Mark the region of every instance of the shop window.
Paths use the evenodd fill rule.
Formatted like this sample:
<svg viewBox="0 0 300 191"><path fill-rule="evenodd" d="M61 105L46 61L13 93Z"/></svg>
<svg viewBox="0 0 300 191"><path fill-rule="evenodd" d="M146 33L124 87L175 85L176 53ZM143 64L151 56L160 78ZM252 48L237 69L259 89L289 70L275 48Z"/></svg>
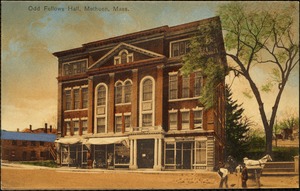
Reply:
<svg viewBox="0 0 300 191"><path fill-rule="evenodd" d="M31 160L35 160L36 158L36 151L31 151L30 154L30 158Z"/></svg>
<svg viewBox="0 0 300 191"><path fill-rule="evenodd" d="M206 152L207 148L206 141L196 141L196 159L195 163L198 164L206 164Z"/></svg>
<svg viewBox="0 0 300 191"><path fill-rule="evenodd" d="M130 160L130 149L125 147L123 144L115 144L115 163L116 167L118 165L128 165Z"/></svg>
<svg viewBox="0 0 300 191"><path fill-rule="evenodd" d="M176 165L175 164L175 144L174 142L170 143L166 142L166 155L165 160L166 164Z"/></svg>

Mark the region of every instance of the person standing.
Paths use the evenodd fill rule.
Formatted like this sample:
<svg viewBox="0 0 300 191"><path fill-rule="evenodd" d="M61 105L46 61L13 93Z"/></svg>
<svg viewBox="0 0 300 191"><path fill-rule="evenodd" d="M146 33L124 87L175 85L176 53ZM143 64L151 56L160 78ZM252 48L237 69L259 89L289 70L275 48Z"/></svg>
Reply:
<svg viewBox="0 0 300 191"><path fill-rule="evenodd" d="M225 166L221 164L218 170L218 174L219 174L221 179L220 180L219 188L222 188L224 183L225 183L226 188L228 188L228 170L224 167Z"/></svg>
<svg viewBox="0 0 300 191"><path fill-rule="evenodd" d="M244 162L242 165L241 179L242 181L242 188L247 188L248 173L247 168Z"/></svg>

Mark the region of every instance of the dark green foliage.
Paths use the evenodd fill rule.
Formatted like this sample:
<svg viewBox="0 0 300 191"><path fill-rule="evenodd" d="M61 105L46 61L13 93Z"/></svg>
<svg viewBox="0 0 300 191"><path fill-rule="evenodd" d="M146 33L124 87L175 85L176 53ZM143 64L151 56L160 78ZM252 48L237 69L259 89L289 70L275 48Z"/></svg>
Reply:
<svg viewBox="0 0 300 191"><path fill-rule="evenodd" d="M288 161L294 161L294 157L298 155L299 155L299 148L291 147L275 147L277 148L273 148L273 157L272 155L273 162ZM252 150L248 152L244 155L250 159L259 159L266 155L264 149L259 149L261 150Z"/></svg>
<svg viewBox="0 0 300 191"><path fill-rule="evenodd" d="M249 127L250 123L248 119L247 118L243 118L242 113L243 115L244 109L240 106L242 106L242 104L238 104L236 100L232 100L232 94L230 89L226 84L226 155L229 156L229 155L233 156L236 160L241 161L241 160L245 155L245 154L249 149L249 141L247 135L248 130L249 132Z"/></svg>
<svg viewBox="0 0 300 191"><path fill-rule="evenodd" d="M187 75L197 70L201 70L202 74L205 79L205 83L201 92L200 99L201 102L207 109L213 107L215 103L215 87L219 84L224 80L226 74L226 70L224 66L221 62L220 45L220 33L221 29L219 23L213 22L204 26L200 26L198 32L194 38L190 42L190 52L183 57L184 66L180 69L183 75Z"/></svg>

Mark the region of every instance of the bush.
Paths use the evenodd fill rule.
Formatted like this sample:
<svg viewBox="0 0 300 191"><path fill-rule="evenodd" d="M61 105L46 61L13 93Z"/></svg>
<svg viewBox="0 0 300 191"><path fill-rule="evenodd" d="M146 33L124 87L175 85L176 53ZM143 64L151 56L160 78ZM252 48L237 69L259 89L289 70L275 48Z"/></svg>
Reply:
<svg viewBox="0 0 300 191"><path fill-rule="evenodd" d="M272 158L274 162L279 161L294 161L294 156L300 155L299 154L299 148L291 147L274 147L273 150ZM255 149L257 150L252 150L246 153L246 157L250 158L248 159L253 159L257 160L265 156L265 151L261 149Z"/></svg>

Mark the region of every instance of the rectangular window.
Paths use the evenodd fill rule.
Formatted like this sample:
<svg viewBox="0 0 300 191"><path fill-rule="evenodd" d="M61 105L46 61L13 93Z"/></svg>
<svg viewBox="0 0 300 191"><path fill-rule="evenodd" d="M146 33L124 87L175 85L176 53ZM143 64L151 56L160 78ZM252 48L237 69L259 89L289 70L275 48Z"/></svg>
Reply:
<svg viewBox="0 0 300 191"><path fill-rule="evenodd" d="M125 115L125 132L129 132L130 131L131 123L131 116L129 115Z"/></svg>
<svg viewBox="0 0 300 191"><path fill-rule="evenodd" d="M170 101L172 99L177 99L178 91L178 78L177 74L173 75L170 75L169 78L169 97Z"/></svg>
<svg viewBox="0 0 300 191"><path fill-rule="evenodd" d="M203 114L202 110L197 110L195 111L194 112L194 128L202 128L202 114Z"/></svg>
<svg viewBox="0 0 300 191"><path fill-rule="evenodd" d="M82 91L82 108L87 108L88 106L88 89L87 88L83 88Z"/></svg>
<svg viewBox="0 0 300 191"><path fill-rule="evenodd" d="M166 145L166 159L165 157L166 161L166 164L170 164L175 165L175 149L174 151L175 146L174 142L170 143L167 142Z"/></svg>
<svg viewBox="0 0 300 191"><path fill-rule="evenodd" d="M125 146L122 144L115 144L115 164L118 165L126 164L128 165L130 161L130 149Z"/></svg>
<svg viewBox="0 0 300 191"><path fill-rule="evenodd" d="M147 127L152 126L152 114L143 114L142 117L142 125L143 127Z"/></svg>
<svg viewBox="0 0 300 191"><path fill-rule="evenodd" d="M98 118L97 119L97 133L105 133L105 117L100 117Z"/></svg>
<svg viewBox="0 0 300 191"><path fill-rule="evenodd" d="M42 141L39 142L40 146L44 146L44 142Z"/></svg>
<svg viewBox="0 0 300 191"><path fill-rule="evenodd" d="M189 46L189 40L183 40L185 41L175 42L171 43L171 57L174 57L184 55L188 53L190 49Z"/></svg>
<svg viewBox="0 0 300 191"><path fill-rule="evenodd" d="M115 88L115 100L116 104L122 103L122 96L123 86L120 84L118 84Z"/></svg>
<svg viewBox="0 0 300 191"><path fill-rule="evenodd" d="M69 127L71 126L70 121L66 122L65 123L66 130L65 135L70 135L71 128Z"/></svg>
<svg viewBox="0 0 300 191"><path fill-rule="evenodd" d="M115 132L122 132L122 116L116 116L115 119Z"/></svg>
<svg viewBox="0 0 300 191"><path fill-rule="evenodd" d="M71 110L71 90L66 90L65 92L66 106L66 110Z"/></svg>
<svg viewBox="0 0 300 191"><path fill-rule="evenodd" d="M194 96L196 97L200 96L202 86L203 80L202 76L200 72L196 72L195 75L194 90Z"/></svg>
<svg viewBox="0 0 300 191"><path fill-rule="evenodd" d="M169 125L170 129L177 129L177 112L171 112L173 113L169 113Z"/></svg>
<svg viewBox="0 0 300 191"><path fill-rule="evenodd" d="M182 122L182 129L189 129L190 114L189 111L183 111L185 112L181 112Z"/></svg>
<svg viewBox="0 0 300 191"><path fill-rule="evenodd" d="M196 159L195 163L198 164L206 164L206 141L196 141Z"/></svg>
<svg viewBox="0 0 300 191"><path fill-rule="evenodd" d="M79 109L80 100L79 95L79 89L74 89L74 109Z"/></svg>
<svg viewBox="0 0 300 191"><path fill-rule="evenodd" d="M31 141L31 146L36 146L36 142L35 141Z"/></svg>
<svg viewBox="0 0 300 191"><path fill-rule="evenodd" d="M74 135L79 135L79 121L73 121L74 129Z"/></svg>
<svg viewBox="0 0 300 191"><path fill-rule="evenodd" d="M12 140L12 145L17 145L17 141L16 140Z"/></svg>
<svg viewBox="0 0 300 191"><path fill-rule="evenodd" d="M88 124L87 125L87 120L81 120L82 126L82 135L83 135L87 134Z"/></svg>
<svg viewBox="0 0 300 191"><path fill-rule="evenodd" d="M27 145L27 141L22 141L22 146L26 147Z"/></svg>
<svg viewBox="0 0 300 191"><path fill-rule="evenodd" d="M183 76L182 81L182 98L188 98L189 96L189 86L190 80L189 76Z"/></svg>

